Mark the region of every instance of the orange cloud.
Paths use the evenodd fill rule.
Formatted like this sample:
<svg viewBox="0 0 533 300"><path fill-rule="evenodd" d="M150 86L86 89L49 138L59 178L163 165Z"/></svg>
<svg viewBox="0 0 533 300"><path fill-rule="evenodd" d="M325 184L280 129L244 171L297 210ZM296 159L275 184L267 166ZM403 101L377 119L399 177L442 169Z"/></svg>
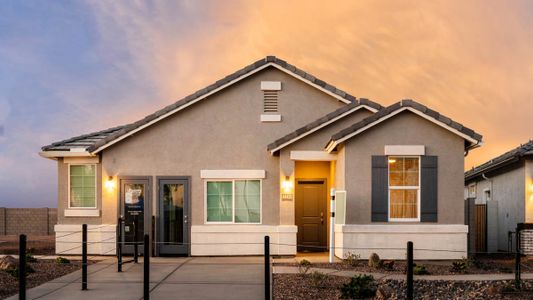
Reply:
<svg viewBox="0 0 533 300"><path fill-rule="evenodd" d="M138 77L139 81L157 91L158 99L149 105L153 109L171 102L267 54L276 55L360 97L367 97L386 105L404 98L413 98L484 134L486 145L470 153L466 167L478 164L529 139L532 122L530 118L533 75L532 5L528 2L486 1L369 1L337 1L330 3L319 1L245 1L204 2L188 1L181 3L156 2L152 4L114 1L93 2L92 11L98 23L101 37L101 54L109 56L111 62L117 53L131 57L129 61L116 61L117 68Z"/></svg>

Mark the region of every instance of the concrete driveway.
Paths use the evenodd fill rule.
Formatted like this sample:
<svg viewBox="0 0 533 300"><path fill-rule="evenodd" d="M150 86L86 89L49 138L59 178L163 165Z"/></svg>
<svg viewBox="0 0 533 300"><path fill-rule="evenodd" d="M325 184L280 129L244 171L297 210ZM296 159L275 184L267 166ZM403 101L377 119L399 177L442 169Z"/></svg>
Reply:
<svg viewBox="0 0 533 300"><path fill-rule="evenodd" d="M190 257L188 258L151 258L150 279L151 299L264 299L263 257ZM111 258L89 266L88 271L88 291L81 291L81 271L75 272L27 291L27 299L142 299L143 293L143 266L141 257L139 264L128 263L124 265L122 274L117 272L116 259ZM17 295L7 299L18 299Z"/></svg>

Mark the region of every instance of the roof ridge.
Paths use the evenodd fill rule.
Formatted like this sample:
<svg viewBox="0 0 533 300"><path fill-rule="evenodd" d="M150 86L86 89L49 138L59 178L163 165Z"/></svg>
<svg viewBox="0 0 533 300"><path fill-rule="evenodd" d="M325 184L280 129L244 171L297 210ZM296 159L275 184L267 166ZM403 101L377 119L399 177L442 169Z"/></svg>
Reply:
<svg viewBox="0 0 533 300"><path fill-rule="evenodd" d="M350 103L357 102L356 97L298 68L275 56L266 56L224 77L205 87L174 102L151 114L146 115L144 118L125 125L114 127L115 131L85 149L90 152L98 151L102 147L116 139L142 126L176 110L215 90L223 87L227 84L249 73L270 63L274 64L292 73L296 77L300 77L302 80L324 89L330 93L339 97ZM51 144L43 147L43 151L49 150L53 146L57 146L93 135L95 132L74 137ZM378 110L383 107L377 103L364 98L364 104Z"/></svg>
<svg viewBox="0 0 533 300"><path fill-rule="evenodd" d="M530 140L524 144L520 144L520 145L507 151L500 155L494 157L488 160L483 163L473 167L469 170L465 172L465 179L470 176L470 178L479 174L480 173L509 159L516 158L520 158L525 155L529 155L527 152L533 149L533 141Z"/></svg>

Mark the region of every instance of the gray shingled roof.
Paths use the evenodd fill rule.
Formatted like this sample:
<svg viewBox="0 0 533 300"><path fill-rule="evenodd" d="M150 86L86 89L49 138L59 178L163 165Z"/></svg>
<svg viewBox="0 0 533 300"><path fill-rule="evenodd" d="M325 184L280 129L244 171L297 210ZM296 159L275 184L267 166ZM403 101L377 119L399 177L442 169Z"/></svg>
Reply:
<svg viewBox="0 0 533 300"><path fill-rule="evenodd" d="M295 74L300 77L317 85L333 93L350 102L357 102L355 97L316 77L274 56L268 56L245 67L186 97L152 114L148 115L144 118L138 121L122 126L113 128L90 134L75 137L46 146L42 147L42 151L51 151L68 150L70 145L76 145L76 147L86 147L87 151L92 152L112 141L148 123L153 120L186 104L248 73L269 63L275 64ZM381 107L377 104L369 101L368 105L378 109Z"/></svg>
<svg viewBox="0 0 533 300"><path fill-rule="evenodd" d="M456 122L445 116L415 101L408 99L406 99L391 105L366 118L361 121L356 123L349 127L344 129L333 135L329 143L335 142L360 129L383 118L396 111L405 107L410 107L432 118L449 126L470 137L478 142L482 142L482 136L479 134L457 122Z"/></svg>
<svg viewBox="0 0 533 300"><path fill-rule="evenodd" d="M507 166L518 161L525 156L533 155L533 141L530 141L526 143L484 163L478 166L473 168L465 173L465 181L471 180L485 173L499 169Z"/></svg>
<svg viewBox="0 0 533 300"><path fill-rule="evenodd" d="M382 106L374 102L363 98L357 100L330 113L290 133L282 137L271 143L267 147L268 151L275 149L284 144L303 135L308 132L337 117L353 109L362 105L365 105L379 110L383 108Z"/></svg>

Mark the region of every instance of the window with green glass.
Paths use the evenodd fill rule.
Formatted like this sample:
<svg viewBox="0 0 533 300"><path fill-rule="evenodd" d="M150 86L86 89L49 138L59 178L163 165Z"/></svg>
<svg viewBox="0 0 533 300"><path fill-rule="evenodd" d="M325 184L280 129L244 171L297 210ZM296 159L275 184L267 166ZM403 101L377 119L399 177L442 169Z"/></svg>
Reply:
<svg viewBox="0 0 533 300"><path fill-rule="evenodd" d="M261 223L261 185L260 180L231 180L227 181L207 181L207 209L207 222L249 223Z"/></svg>
<svg viewBox="0 0 533 300"><path fill-rule="evenodd" d="M75 208L96 208L96 165L70 165L70 188L70 207Z"/></svg>

